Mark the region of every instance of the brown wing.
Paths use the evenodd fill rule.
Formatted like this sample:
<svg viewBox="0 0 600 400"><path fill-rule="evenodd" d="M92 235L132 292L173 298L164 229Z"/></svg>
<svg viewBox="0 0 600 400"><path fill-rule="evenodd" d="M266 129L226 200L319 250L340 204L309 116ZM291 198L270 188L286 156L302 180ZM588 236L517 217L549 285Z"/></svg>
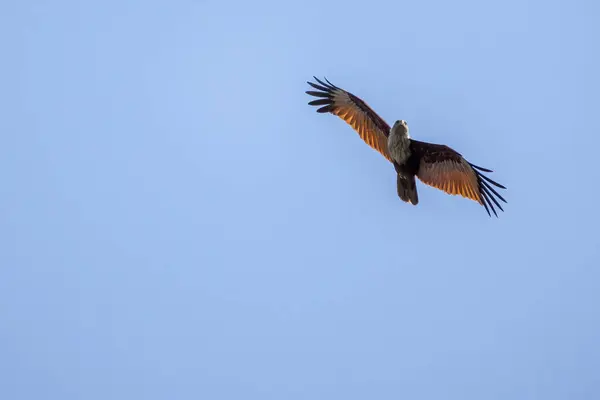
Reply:
<svg viewBox="0 0 600 400"><path fill-rule="evenodd" d="M459 153L447 146L411 140L411 155L418 161L417 176L423 183L453 195L459 195L477 202L484 206L487 212L491 216L488 206L497 217L494 204L501 210L504 211L494 196L506 203L506 201L490 184L506 190L505 187L485 176L481 172L492 172L491 170L479 167L466 161Z"/></svg>
<svg viewBox="0 0 600 400"><path fill-rule="evenodd" d="M319 91L306 91L306 93L320 99L307 103L313 106L322 106L316 110L320 113L330 113L339 117L351 126L369 146L381 153L387 160L392 161L387 149L387 138L391 127L378 115L361 99L351 93L344 90L332 84L325 78L326 84L314 76L314 78L319 84L308 82L307 83Z"/></svg>

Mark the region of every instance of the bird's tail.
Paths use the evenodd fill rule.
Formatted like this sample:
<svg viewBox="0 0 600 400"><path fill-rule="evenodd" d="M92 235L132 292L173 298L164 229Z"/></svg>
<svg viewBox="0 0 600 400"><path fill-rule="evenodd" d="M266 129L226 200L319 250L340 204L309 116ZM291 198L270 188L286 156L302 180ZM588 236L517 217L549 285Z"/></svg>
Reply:
<svg viewBox="0 0 600 400"><path fill-rule="evenodd" d="M397 192L400 199L411 204L416 205L418 204L418 197L416 185L415 178L414 176L403 176L397 173Z"/></svg>

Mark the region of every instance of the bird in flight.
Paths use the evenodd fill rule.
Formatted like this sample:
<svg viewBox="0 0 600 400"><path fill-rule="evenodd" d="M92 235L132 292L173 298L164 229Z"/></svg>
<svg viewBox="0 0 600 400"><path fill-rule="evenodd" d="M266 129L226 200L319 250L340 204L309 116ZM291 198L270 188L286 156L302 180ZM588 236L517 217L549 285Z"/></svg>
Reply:
<svg viewBox="0 0 600 400"><path fill-rule="evenodd" d="M497 199L507 202L492 186L507 189L502 185L483 175L483 171L491 174L491 170L477 166L467 161L460 153L445 145L429 143L415 140L410 137L407 122L399 119L391 127L360 98L351 93L332 84L325 78L326 83L314 77L318 83L306 82L318 91L305 91L309 95L319 98L308 102L312 106L320 106L316 111L320 113L330 113L337 116L350 125L369 146L377 151L393 164L397 175L397 195L405 202L415 205L419 203L415 179L415 176L425 184L453 195L459 195L477 202L482 205L491 217L490 210L498 217L494 205L504 211Z"/></svg>

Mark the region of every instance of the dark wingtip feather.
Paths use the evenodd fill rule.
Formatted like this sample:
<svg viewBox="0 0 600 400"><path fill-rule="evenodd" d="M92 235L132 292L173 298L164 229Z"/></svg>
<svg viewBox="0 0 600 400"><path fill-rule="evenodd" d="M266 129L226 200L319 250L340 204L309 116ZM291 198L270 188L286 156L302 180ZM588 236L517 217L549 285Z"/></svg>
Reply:
<svg viewBox="0 0 600 400"><path fill-rule="evenodd" d="M319 79L315 77L313 78L320 84L326 87L331 90L331 89L335 89L335 87L329 83L326 83ZM328 82L326 78L324 79Z"/></svg>
<svg viewBox="0 0 600 400"><path fill-rule="evenodd" d="M311 95L311 96L320 97L330 98L332 97L330 93L319 91L305 91L305 93Z"/></svg>
<svg viewBox="0 0 600 400"><path fill-rule="evenodd" d="M340 88L330 82L326 77L324 77L325 81L331 86L336 89L338 89Z"/></svg>
<svg viewBox="0 0 600 400"><path fill-rule="evenodd" d="M484 199L487 203L496 217L498 217L496 210L495 210L493 205L488 197L487 193L484 191L482 191L481 194ZM489 214L489 209L488 211L488 216ZM486 209L487 211L487 206ZM490 216L491 218L491 215Z"/></svg>
<svg viewBox="0 0 600 400"><path fill-rule="evenodd" d="M324 92L330 93L331 91L330 89L324 86L321 86L311 82L307 82L309 85L316 89L320 90Z"/></svg>
<svg viewBox="0 0 600 400"><path fill-rule="evenodd" d="M485 181L481 181L486 188L488 190L489 190L501 200L505 203L507 203L507 201L494 189L486 182Z"/></svg>
<svg viewBox="0 0 600 400"><path fill-rule="evenodd" d="M488 207L485 200L487 199L483 199L483 201L481 202L485 209L488 214L489 217L491 217L491 215Z"/></svg>
<svg viewBox="0 0 600 400"><path fill-rule="evenodd" d="M490 173L494 172L492 170L488 169L475 165L471 163L469 163L470 166L481 171Z"/></svg>
<svg viewBox="0 0 600 400"><path fill-rule="evenodd" d="M502 211L504 211L502 207L498 202L494 196L492 195L488 189L484 187L483 189L488 197L492 200L497 207Z"/></svg>
<svg viewBox="0 0 600 400"><path fill-rule="evenodd" d="M333 108L333 88L327 84L318 79L319 78L314 77L319 84L307 81L310 86L318 90L319 91L314 91L310 90L304 92L307 94L319 98L308 102L309 105L314 106L324 106L315 110L319 113L324 113L331 112Z"/></svg>
<svg viewBox="0 0 600 400"><path fill-rule="evenodd" d="M332 110L332 106L330 105L326 105L318 109L317 110L318 113L326 113L331 111Z"/></svg>
<svg viewBox="0 0 600 400"><path fill-rule="evenodd" d="M506 189L506 187L494 181L486 176L482 175L482 178L494 185L500 188L505 189Z"/></svg>
<svg viewBox="0 0 600 400"><path fill-rule="evenodd" d="M326 98L324 99L319 99L311 101L307 104L311 105L315 105L313 106L319 105L332 104L332 100Z"/></svg>
<svg viewBox="0 0 600 400"><path fill-rule="evenodd" d="M498 215L495 209L494 205L502 211L504 212L504 210L496 198L497 198L507 204L507 202L488 182L502 189L506 189L506 187L496 182L484 175L478 171L493 172L491 170L477 166L473 164L469 163L475 173L478 182L479 190L482 199L482 203L488 214L491 216L489 208L498 218Z"/></svg>

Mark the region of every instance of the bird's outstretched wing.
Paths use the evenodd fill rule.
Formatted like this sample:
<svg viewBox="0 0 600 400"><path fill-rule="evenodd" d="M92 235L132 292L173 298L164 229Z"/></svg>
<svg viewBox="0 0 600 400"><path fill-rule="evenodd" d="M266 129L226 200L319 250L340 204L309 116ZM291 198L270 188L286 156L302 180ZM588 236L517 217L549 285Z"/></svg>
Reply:
<svg viewBox="0 0 600 400"><path fill-rule="evenodd" d="M340 88L332 84L325 78L326 83L315 77L313 78L319 83L306 82L319 91L306 91L306 93L319 99L311 101L307 104L314 106L322 106L316 110L320 113L330 113L339 117L351 126L369 146L381 153L384 157L390 161L392 160L387 148L387 138L391 127L378 115L361 99L351 93Z"/></svg>
<svg viewBox="0 0 600 400"><path fill-rule="evenodd" d="M417 171L417 177L424 183L453 195L459 195L477 202L484 206L487 212L491 216L489 207L497 217L494 205L504 212L496 197L506 203L506 201L491 185L504 189L504 186L483 175L482 172L492 172L491 170L480 167L470 163L462 157L463 156L448 146L417 141L411 139L411 153L416 160L420 160Z"/></svg>

